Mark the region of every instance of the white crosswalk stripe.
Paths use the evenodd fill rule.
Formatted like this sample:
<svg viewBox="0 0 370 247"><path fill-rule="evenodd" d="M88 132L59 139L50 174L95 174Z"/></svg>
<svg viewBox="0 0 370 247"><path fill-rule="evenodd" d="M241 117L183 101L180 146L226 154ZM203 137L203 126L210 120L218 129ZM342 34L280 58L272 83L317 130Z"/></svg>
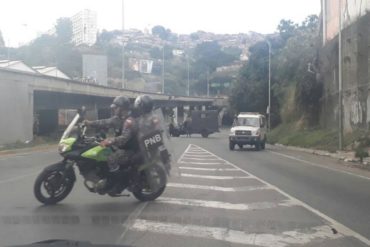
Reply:
<svg viewBox="0 0 370 247"><path fill-rule="evenodd" d="M185 177L198 178L207 179L222 180L239 179L252 178L249 176L219 176L205 175L191 174L185 173L181 173L180 176Z"/></svg>
<svg viewBox="0 0 370 247"><path fill-rule="evenodd" d="M218 158L202 158L196 157L198 158L192 157L184 157L181 159L192 160L211 160L209 161L214 160L221 160Z"/></svg>
<svg viewBox="0 0 370 247"><path fill-rule="evenodd" d="M167 204L177 206L195 208L207 208L215 210L229 210L234 213L248 210L250 215L257 210L265 210L272 213L268 210L277 210L283 208L289 208L289 210L277 212L296 212L303 207L327 220L325 221L318 221L317 225L271 233L242 231L235 229L207 226L200 223L193 224L189 222L181 224L169 221L165 217L154 221L141 219L137 219L129 229L133 231L150 232L156 234L168 234L177 236L224 241L225 245L236 244L270 247L285 247L293 245L302 245L309 244L313 246L317 243L347 237L351 231L337 223L306 206L300 201L292 197L275 187L216 155L195 145L189 145L178 160L178 173L180 181L167 183L167 193L176 192L179 197L183 191L187 196L195 194L202 199L171 197L164 196L157 199L153 204ZM203 195L210 193L213 197L214 193L220 193L220 198L239 197L238 191L248 194L255 191L260 191L265 194L262 198L270 198L255 201L247 197L241 196L236 201L241 203L233 203L215 200L204 200ZM227 187L227 182L235 180L238 184L244 181L254 182L249 186L237 186ZM341 233L333 234L332 230L333 226L342 228ZM205 180L213 185L202 185L196 183ZM356 237L366 243L366 239L361 236ZM185 183L189 177L193 183ZM260 199L261 194L252 194ZM244 198L248 199L248 203L243 203ZM326 221L328 225L319 225ZM220 183L224 186L216 186ZM260 185L255 185L257 181ZM269 193L262 191L271 191ZM226 173L232 171L234 173Z"/></svg>
<svg viewBox="0 0 370 247"><path fill-rule="evenodd" d="M209 190L213 191L230 192L234 192L251 191L262 190L266 190L273 189L267 186L255 186L235 187L224 187L216 186L198 185L194 184L174 183L169 183L168 182L167 187L177 188L188 189L194 189Z"/></svg>
<svg viewBox="0 0 370 247"><path fill-rule="evenodd" d="M212 201L202 200L188 199L172 198L162 197L158 199L155 202L187 206L213 208L231 210L243 210L241 211L264 209L269 209L277 207L287 207L298 206L294 202L287 200L283 201L279 203L271 202L260 202L247 204L222 202L218 201Z"/></svg>
<svg viewBox="0 0 370 247"><path fill-rule="evenodd" d="M193 167L178 167L181 169L186 170L190 170L207 171L221 171L219 172L226 171L239 171L239 169L233 168L209 168Z"/></svg>
<svg viewBox="0 0 370 247"><path fill-rule="evenodd" d="M229 165L229 164L222 162L193 162L181 161L177 163L184 164L190 164L205 165Z"/></svg>
<svg viewBox="0 0 370 247"><path fill-rule="evenodd" d="M303 232L298 229L284 232L278 234L248 233L240 231L232 230L226 228L210 227L195 225L184 225L175 223L157 222L139 219L133 224L132 229L145 232L151 232L163 234L172 234L174 235L203 238L218 240L238 244L251 245L267 247L285 247L294 244L305 244L309 243L313 240L322 239L320 240L341 238L344 236L340 234L333 234L329 226L324 225L322 226L317 226Z"/></svg>

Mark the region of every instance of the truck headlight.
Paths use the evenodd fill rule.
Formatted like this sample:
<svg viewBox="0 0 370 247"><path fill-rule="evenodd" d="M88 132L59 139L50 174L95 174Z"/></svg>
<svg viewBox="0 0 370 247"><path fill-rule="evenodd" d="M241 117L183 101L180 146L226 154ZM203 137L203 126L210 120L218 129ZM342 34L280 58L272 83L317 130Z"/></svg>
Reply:
<svg viewBox="0 0 370 247"><path fill-rule="evenodd" d="M231 130L230 133L230 135L234 136L235 134L235 130Z"/></svg>
<svg viewBox="0 0 370 247"><path fill-rule="evenodd" d="M260 136L261 132L262 131L258 130L255 132L255 136Z"/></svg>

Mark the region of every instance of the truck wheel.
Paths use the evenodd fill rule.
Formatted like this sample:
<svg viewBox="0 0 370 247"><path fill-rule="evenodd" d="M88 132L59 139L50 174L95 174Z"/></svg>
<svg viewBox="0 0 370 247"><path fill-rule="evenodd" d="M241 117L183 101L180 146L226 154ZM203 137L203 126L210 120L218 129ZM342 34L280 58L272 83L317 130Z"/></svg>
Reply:
<svg viewBox="0 0 370 247"><path fill-rule="evenodd" d="M259 142L258 141L255 145L255 149L256 151L260 151L261 149L261 143Z"/></svg>
<svg viewBox="0 0 370 247"><path fill-rule="evenodd" d="M235 146L235 144L234 143L230 141L229 144L229 148L230 150L234 150Z"/></svg>

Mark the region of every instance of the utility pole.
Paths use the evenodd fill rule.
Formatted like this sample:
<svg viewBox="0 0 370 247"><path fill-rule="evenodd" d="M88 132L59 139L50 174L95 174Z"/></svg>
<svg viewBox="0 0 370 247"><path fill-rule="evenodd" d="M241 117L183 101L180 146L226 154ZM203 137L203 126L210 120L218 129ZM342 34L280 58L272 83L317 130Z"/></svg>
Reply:
<svg viewBox="0 0 370 247"><path fill-rule="evenodd" d="M268 52L268 70L269 68L268 77L268 129L270 132L271 128L271 43L267 40L264 41L267 43L269 51Z"/></svg>
<svg viewBox="0 0 370 247"><path fill-rule="evenodd" d="M163 44L162 55L162 94L164 94L165 77L165 55L164 46Z"/></svg>
<svg viewBox="0 0 370 247"><path fill-rule="evenodd" d="M187 96L190 96L190 73L189 58L189 54L187 51Z"/></svg>
<svg viewBox="0 0 370 247"><path fill-rule="evenodd" d="M343 150L343 103L342 84L343 86L342 77L342 0L339 0L339 23L338 44L338 99L339 115L338 113L339 127L339 150Z"/></svg>
<svg viewBox="0 0 370 247"><path fill-rule="evenodd" d="M209 81L209 69L207 66L207 75L206 73L207 77L207 97L209 97L209 92L210 94L209 90L210 92Z"/></svg>
<svg viewBox="0 0 370 247"><path fill-rule="evenodd" d="M122 88L124 89L126 88L125 79L125 51L124 34L124 0L122 0Z"/></svg>

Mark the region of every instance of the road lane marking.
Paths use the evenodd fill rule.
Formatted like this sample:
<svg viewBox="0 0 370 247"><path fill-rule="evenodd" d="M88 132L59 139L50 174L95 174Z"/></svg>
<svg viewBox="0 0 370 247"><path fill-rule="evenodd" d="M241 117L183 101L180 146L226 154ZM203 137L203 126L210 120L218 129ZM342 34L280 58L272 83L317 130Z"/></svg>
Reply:
<svg viewBox="0 0 370 247"><path fill-rule="evenodd" d="M275 190L277 191L288 198L295 203L299 204L300 205L315 214L329 222L331 225L331 227L335 229L340 233L347 236L351 236L370 246L370 240L355 231L335 220L329 216L326 215L320 211L314 208L294 197L275 186L265 181L260 178L253 175L241 168L232 163L227 161L223 159L224 161L228 163L232 166L249 175L264 184L270 188ZM195 146L197 145L191 144Z"/></svg>
<svg viewBox="0 0 370 247"><path fill-rule="evenodd" d="M243 211L252 210L256 210L269 209L279 207L286 207L299 206L296 204L288 200L285 200L280 203L270 202L259 202L246 204L238 203L232 203L217 201L198 200L194 199L185 199L175 198L159 197L155 202L186 206L202 207L211 208L230 210L239 210Z"/></svg>
<svg viewBox="0 0 370 247"><path fill-rule="evenodd" d="M179 162L180 164L181 160L185 154L189 149L191 146L191 144L189 144L185 150L181 155L177 161L178 164Z"/></svg>
<svg viewBox="0 0 370 247"><path fill-rule="evenodd" d="M197 185L193 184L173 183L169 183L168 182L167 187L179 188L186 189L196 189L209 190L227 192L237 192L250 191L263 190L267 190L271 189L270 187L266 186L255 186L235 187L225 187L215 186Z"/></svg>
<svg viewBox="0 0 370 247"><path fill-rule="evenodd" d="M314 166L322 168L333 171L339 172L345 174L354 176L360 178L368 180L370 180L370 178L362 175L360 175L346 171L341 170L325 166L315 163L311 162L288 155L279 153L274 151L269 151L271 150L267 151L270 152L276 155L277 155L290 159L298 161L304 163Z"/></svg>
<svg viewBox="0 0 370 247"><path fill-rule="evenodd" d="M22 175L7 179L3 180L0 180L0 184L4 183L13 182L27 177L36 175L40 173L40 171L36 171L38 172L35 172L27 174Z"/></svg>
<svg viewBox="0 0 370 247"><path fill-rule="evenodd" d="M217 158L202 158L188 157L182 157L182 160L206 160L204 161L210 160L208 161L216 160L220 160Z"/></svg>
<svg viewBox="0 0 370 247"><path fill-rule="evenodd" d="M193 154L185 153L185 156L192 157L214 157L214 155L208 154L201 154L203 155L197 154Z"/></svg>
<svg viewBox="0 0 370 247"><path fill-rule="evenodd" d="M179 169L187 170L191 170L206 171L222 171L220 172L225 171L239 171L239 169L231 168L208 168L192 167L188 167L180 166Z"/></svg>
<svg viewBox="0 0 370 247"><path fill-rule="evenodd" d="M162 234L169 234L181 236L195 237L216 240L239 244L267 247L285 247L289 245L300 244L305 244L309 243L313 240L317 240L338 239L344 236L340 234L333 234L329 226L318 226L302 230L285 231L279 234L271 234L247 233L242 231L232 230L225 228L201 226L197 225L184 225L173 223L158 222L139 219L132 225L132 230L157 233Z"/></svg>
<svg viewBox="0 0 370 247"><path fill-rule="evenodd" d="M188 152L190 151L186 152L186 154L193 155L211 155L207 152Z"/></svg>
<svg viewBox="0 0 370 247"><path fill-rule="evenodd" d="M148 204L148 202L144 202L144 203L139 204L134 210L128 217L126 221L124 222L122 226L124 229L122 233L118 239L117 238L116 244L121 244L129 229L133 226L137 219Z"/></svg>
<svg viewBox="0 0 370 247"><path fill-rule="evenodd" d="M221 176L203 175L195 174L181 173L180 176L182 177L199 178L206 179L223 180L239 179L252 178L249 176Z"/></svg>
<svg viewBox="0 0 370 247"><path fill-rule="evenodd" d="M183 164L190 164L205 165L229 165L229 164L222 162L224 163L216 162L191 162L183 161L179 161L176 163Z"/></svg>

